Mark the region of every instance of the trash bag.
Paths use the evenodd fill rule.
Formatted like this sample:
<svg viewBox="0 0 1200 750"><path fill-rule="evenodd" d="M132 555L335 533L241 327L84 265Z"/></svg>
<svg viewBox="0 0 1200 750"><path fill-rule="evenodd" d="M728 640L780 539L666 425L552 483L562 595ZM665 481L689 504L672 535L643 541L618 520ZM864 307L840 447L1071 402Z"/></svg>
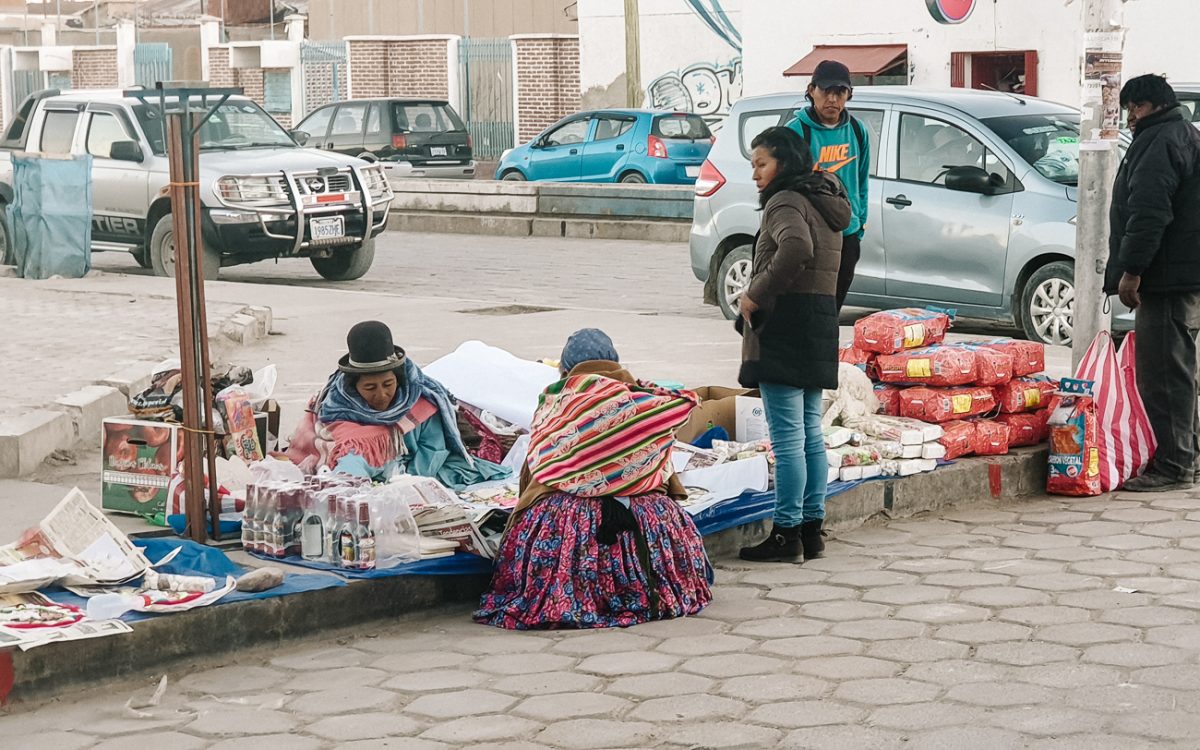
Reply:
<svg viewBox="0 0 1200 750"><path fill-rule="evenodd" d="M29 279L45 279L55 276L80 279L91 270L92 210L91 156L53 156L19 153L12 155L14 199L8 211L9 233L19 275Z"/></svg>

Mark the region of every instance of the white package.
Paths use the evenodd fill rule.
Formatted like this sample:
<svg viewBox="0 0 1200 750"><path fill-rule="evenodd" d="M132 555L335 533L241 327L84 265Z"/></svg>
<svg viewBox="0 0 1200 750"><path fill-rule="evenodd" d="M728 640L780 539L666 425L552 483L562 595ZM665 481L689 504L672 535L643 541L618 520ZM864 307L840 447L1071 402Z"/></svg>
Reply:
<svg viewBox="0 0 1200 750"><path fill-rule="evenodd" d="M944 458L946 454L946 449L944 445L936 442L933 442L924 444L920 458L935 460Z"/></svg>

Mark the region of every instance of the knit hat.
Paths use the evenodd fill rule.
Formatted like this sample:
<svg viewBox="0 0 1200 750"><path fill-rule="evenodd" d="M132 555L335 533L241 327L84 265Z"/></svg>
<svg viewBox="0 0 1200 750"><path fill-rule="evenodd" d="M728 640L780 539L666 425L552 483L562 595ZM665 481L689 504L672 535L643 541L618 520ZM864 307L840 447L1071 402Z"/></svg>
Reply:
<svg viewBox="0 0 1200 750"><path fill-rule="evenodd" d="M366 321L357 324L350 329L347 336L348 353L339 360L338 369L342 372L361 375L379 373L394 370L405 364L405 353L403 349L394 345L391 331L387 325L378 321Z"/></svg>
<svg viewBox="0 0 1200 750"><path fill-rule="evenodd" d="M600 329L588 328L577 331L569 337L560 357L560 367L563 372L569 372L580 363L599 360L615 362L619 362L619 356L610 337Z"/></svg>

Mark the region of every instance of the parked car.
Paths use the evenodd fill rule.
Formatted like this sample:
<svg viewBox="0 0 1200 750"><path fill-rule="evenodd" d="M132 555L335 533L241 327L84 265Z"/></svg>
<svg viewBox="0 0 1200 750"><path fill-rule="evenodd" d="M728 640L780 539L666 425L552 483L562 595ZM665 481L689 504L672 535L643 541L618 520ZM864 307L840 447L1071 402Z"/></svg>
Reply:
<svg viewBox="0 0 1200 750"><path fill-rule="evenodd" d="M1191 121L1195 124L1197 128L1200 128L1200 83L1172 83L1180 101L1190 114Z"/></svg>
<svg viewBox="0 0 1200 750"><path fill-rule="evenodd" d="M693 184L712 145L713 135L704 119L696 114L658 110L619 109L582 112L561 119L530 142L502 153L495 179L513 181L609 182L629 183Z"/></svg>
<svg viewBox="0 0 1200 750"><path fill-rule="evenodd" d="M1029 338L1055 344L1069 344L1074 302L1074 267L1080 115L1077 109L1035 98L965 89L928 90L906 87L865 87L857 89L849 110L866 126L871 146L870 215L847 305L877 308L932 304L956 308L960 315L1015 325ZM744 99L736 103L697 181L694 221L689 241L694 275L705 284L705 299L733 318L750 273L752 241L759 227L757 192L751 178L749 143L764 128L787 123L806 102L795 93ZM1113 297L1114 328L1131 329L1133 315Z"/></svg>
<svg viewBox="0 0 1200 750"><path fill-rule="evenodd" d="M308 135L308 145L381 163L389 179L422 178L473 179L476 169L472 140L463 121L447 101L434 99L411 99L385 98L351 100L327 105L313 111L297 126L297 130Z"/></svg>
<svg viewBox="0 0 1200 750"><path fill-rule="evenodd" d="M329 280L351 280L365 275L374 260L375 238L385 229L393 193L380 167L353 157L301 148L273 118L248 97L236 96L219 105L200 130L200 193L205 277L216 279L221 267L279 258L308 258L318 273ZM161 276L174 276L173 221L167 187L170 180L164 121L158 100L149 90L143 98L118 91L72 91L44 90L23 100L0 145L0 260L9 255L10 237L6 208L14 199L12 152L92 156L92 251L117 250L131 252L139 264Z"/></svg>

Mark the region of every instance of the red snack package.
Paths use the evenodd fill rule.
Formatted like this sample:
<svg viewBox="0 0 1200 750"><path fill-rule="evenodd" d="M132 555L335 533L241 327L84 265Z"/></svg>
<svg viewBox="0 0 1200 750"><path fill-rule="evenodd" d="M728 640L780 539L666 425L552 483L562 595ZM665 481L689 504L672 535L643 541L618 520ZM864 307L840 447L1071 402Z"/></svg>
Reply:
<svg viewBox="0 0 1200 750"><path fill-rule="evenodd" d="M1052 494L1075 496L1093 496L1101 494L1099 431L1091 381L1064 379L1060 387L1064 395L1058 399L1049 419L1050 451L1048 469L1047 491Z"/></svg>
<svg viewBox="0 0 1200 750"><path fill-rule="evenodd" d="M960 387L935 389L918 387L904 390L900 395L900 411L902 416L934 423L939 423L983 414L993 410L996 404L993 388L981 387Z"/></svg>
<svg viewBox="0 0 1200 750"><path fill-rule="evenodd" d="M1046 407L1058 386L1057 382L1044 378L1018 378L995 388L997 402L1002 413L1011 413L1035 411Z"/></svg>
<svg viewBox="0 0 1200 750"><path fill-rule="evenodd" d="M980 456L989 455L1006 455L1009 451L1009 427L1003 423L982 419L975 422L976 431L974 444L975 454Z"/></svg>
<svg viewBox="0 0 1200 750"><path fill-rule="evenodd" d="M945 460L950 460L971 454L974 450L976 430L976 423L960 420L953 420L942 424L943 430L943 436L937 441L946 448Z"/></svg>
<svg viewBox="0 0 1200 750"><path fill-rule="evenodd" d="M936 386L950 386L963 385L973 382L976 376L976 354L964 348L944 346L932 346L919 349L908 350L890 355L878 355L877 362L879 380L888 383L922 384Z"/></svg>
<svg viewBox="0 0 1200 750"><path fill-rule="evenodd" d="M880 404L880 409L879 413L890 416L899 416L900 400L900 394L903 388L894 385L882 384L876 384L874 388L875 395Z"/></svg>
<svg viewBox="0 0 1200 750"><path fill-rule="evenodd" d="M1048 422L1051 409L1045 408L1035 412L1013 413L1003 413L996 417L996 421L1005 424L1009 427L1009 446L1014 447L1036 445L1045 441L1048 436Z"/></svg>
<svg viewBox="0 0 1200 750"><path fill-rule="evenodd" d="M905 308L874 313L858 320L855 324L854 348L884 354L892 354L907 349L913 349L939 343L943 340L952 320L947 313L915 308Z"/></svg>
<svg viewBox="0 0 1200 750"><path fill-rule="evenodd" d="M839 362L843 362L855 365L865 370L866 366L875 355L874 353L859 349L852 344L847 344L839 347Z"/></svg>
<svg viewBox="0 0 1200 750"><path fill-rule="evenodd" d="M957 342L952 344L947 344L948 347L960 348L973 352L976 359L975 377L971 383L975 385L988 386L999 385L1009 382L1014 376L1014 356L1010 351L982 346L976 342Z"/></svg>
<svg viewBox="0 0 1200 750"><path fill-rule="evenodd" d="M1043 343L1003 338L998 338L993 340L978 342L978 346L1008 353L1013 356L1013 377L1021 377L1042 372L1045 367L1045 347Z"/></svg>

